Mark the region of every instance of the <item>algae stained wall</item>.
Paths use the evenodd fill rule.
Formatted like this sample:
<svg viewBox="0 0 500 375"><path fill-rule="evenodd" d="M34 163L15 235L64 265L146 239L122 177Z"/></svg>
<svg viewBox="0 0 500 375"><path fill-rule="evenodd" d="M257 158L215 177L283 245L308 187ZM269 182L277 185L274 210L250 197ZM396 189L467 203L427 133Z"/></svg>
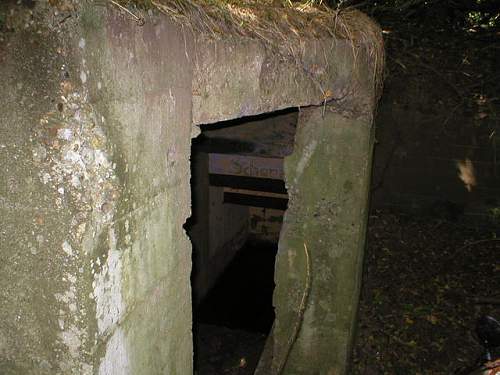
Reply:
<svg viewBox="0 0 500 375"><path fill-rule="evenodd" d="M121 266L121 293L123 312L118 318L116 327L110 326L99 332L104 339L100 349L104 356L101 365L109 369L109 373L125 373L116 370L122 349L127 351L128 374L164 374L181 375L192 373L191 298L190 282L191 262L191 245L182 226L190 214L189 163L191 132L191 71L189 57L189 35L162 17L148 17L143 27L115 13L97 14L92 10L87 13L83 23L86 36L84 55L90 71L88 85L92 100L104 120L104 126L111 140L121 192L114 223L116 240ZM105 29L94 28L96 16L101 19Z"/></svg>
<svg viewBox="0 0 500 375"><path fill-rule="evenodd" d="M274 373L283 366L283 374L347 374L356 320L366 229L372 154L374 140L370 117L347 118L327 110L323 115L321 108L310 108L302 111L299 117L294 153L285 160L286 183L290 199L283 223L276 261L274 302L276 314L273 330L268 340L257 374Z"/></svg>
<svg viewBox="0 0 500 375"><path fill-rule="evenodd" d="M18 27L14 24L10 33L0 34L0 79L2 86L0 97L0 162L2 166L0 191L0 373L6 375L23 374L89 374L93 371L91 354L93 323L92 315L93 303L87 296L91 293L90 274L85 265L87 259L81 251L82 235L81 225L87 220L89 213L87 184L94 183L109 168L105 165L97 166L91 159L79 167L72 162L70 144L86 137L89 123L78 86L63 95L61 85L63 78L60 73L74 74L74 70L60 68L72 65L72 58L63 55L65 40L50 26L33 22ZM28 12L22 8L9 13L22 20ZM80 184L83 168L90 172L91 176ZM95 155L97 148L88 148L88 155ZM67 103L61 104L60 95L66 96ZM77 120L74 116L77 110L81 115ZM108 159L102 151L103 164ZM101 140L101 134L94 134L96 139ZM70 175L74 177L72 185Z"/></svg>
<svg viewBox="0 0 500 375"><path fill-rule="evenodd" d="M142 27L109 8L84 3L84 9L74 8L72 16L59 23L60 11L40 3L32 10L24 10L33 21L22 25L7 36L0 35L0 77L4 86L0 99L4 111L0 115L0 160L4 169L1 186L0 309L0 374L28 374L176 374L192 374L191 297L189 276L191 268L191 246L182 226L190 211L189 182L189 156L191 132L191 72L189 58L190 39L166 20L150 16Z"/></svg>

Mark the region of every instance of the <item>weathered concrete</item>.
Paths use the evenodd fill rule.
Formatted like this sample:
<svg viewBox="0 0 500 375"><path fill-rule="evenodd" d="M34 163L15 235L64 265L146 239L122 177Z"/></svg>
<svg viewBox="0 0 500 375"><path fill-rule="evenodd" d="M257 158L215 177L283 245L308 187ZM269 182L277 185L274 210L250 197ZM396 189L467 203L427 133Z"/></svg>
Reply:
<svg viewBox="0 0 500 375"><path fill-rule="evenodd" d="M0 46L0 80L2 84L0 123L0 162L3 168L0 196L1 239L0 284L0 374L91 374L93 370L92 350L97 324L95 316L96 306L93 302L92 273L89 256L83 248L88 219L94 213L102 223L109 222L109 216L98 209L107 201L111 208L115 203L114 192L117 184L106 146L106 136L99 127L93 127L92 112L79 85L75 57L64 48L72 39L60 35L50 26L25 24L14 33L3 37ZM72 77L71 89L64 84L67 75Z"/></svg>
<svg viewBox="0 0 500 375"><path fill-rule="evenodd" d="M374 138L369 117L349 119L326 110L323 117L321 107L301 111L297 128L295 152L285 160L285 174L290 201L285 216L280 238L276 267L274 304L276 308L276 320L257 374L274 374L284 361L289 345L293 345L284 369L284 374L346 374L354 330L360 284L367 217L372 150ZM308 300L297 340L290 343L295 328L302 318L297 315L308 277L311 283ZM311 261L311 269L308 275L304 243L308 250Z"/></svg>
<svg viewBox="0 0 500 375"><path fill-rule="evenodd" d="M190 278L191 262L190 244L182 226L190 212L189 163L191 128L191 72L185 50L190 44L189 37L164 18L149 18L143 28L113 12L99 14L95 7L84 15L85 44L82 52L89 65L89 79L87 83L92 101L102 117L105 128L112 142L116 173L122 181L120 199L112 226L116 228L116 240L121 271L120 280L123 308L115 323L98 332L103 339L98 349L104 356L99 366L109 366L109 373L127 373L116 369L128 362L127 371L132 374L156 374L161 373L183 375L192 371L191 306ZM104 28L95 27L95 20L100 21Z"/></svg>
<svg viewBox="0 0 500 375"><path fill-rule="evenodd" d="M100 7L90 7L62 23L36 22L7 36L2 44L2 108L10 108L0 114L1 136L0 159L4 169L1 197L2 233L0 291L0 374L188 374L192 372L191 297L189 277L191 268L190 244L181 226L190 212L189 183L189 160L191 129L191 71L184 51L190 40L165 19L151 18L142 29L132 21ZM42 10L35 14L45 20L52 19L55 9Z"/></svg>
<svg viewBox="0 0 500 375"><path fill-rule="evenodd" d="M309 41L298 47L294 59L290 56L286 59L254 40L207 40L200 38L195 42L193 96L193 123L198 124L205 124L280 110L287 108L322 104L326 101L334 101L347 112L369 113L374 106L373 75L372 62L366 60L365 52L358 52L359 56L354 56L352 43L344 40L331 40Z"/></svg>
<svg viewBox="0 0 500 375"><path fill-rule="evenodd" d="M0 191L1 212L0 293L0 373L12 375L51 374L146 374L191 375L192 371L191 300L190 279L192 249L182 226L190 213L189 160L191 137L197 133L192 124L208 123L295 106L330 104L301 113L294 154L287 160L287 183L292 202L286 214L277 266L276 323L270 342L275 365L280 359L292 328L304 278L303 242L307 242L313 261L311 294L302 329L285 369L289 374L344 374L352 336L365 226L372 139L370 125L374 102L373 67L363 51L355 53L350 42L330 40L304 43L291 60L277 55L256 40L229 38L210 42L158 15L148 14L143 26L114 9L83 1L68 9L57 9L40 2L23 16L12 33L0 36L0 79L3 84L0 119L0 162L4 169Z"/></svg>

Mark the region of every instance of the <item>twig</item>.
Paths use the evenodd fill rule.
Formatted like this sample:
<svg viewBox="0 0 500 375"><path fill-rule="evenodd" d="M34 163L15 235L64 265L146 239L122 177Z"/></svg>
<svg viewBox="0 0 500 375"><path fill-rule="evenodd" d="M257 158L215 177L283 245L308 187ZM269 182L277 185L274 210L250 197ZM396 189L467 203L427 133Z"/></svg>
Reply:
<svg viewBox="0 0 500 375"><path fill-rule="evenodd" d="M302 297L297 314L297 319L294 326L292 334L289 338L284 356L280 363L276 372L276 375L281 375L284 368L287 362L289 355L294 344L297 338L301 328L302 324L307 301L310 293L311 281L311 265L309 253L304 241L304 251L306 258L306 279L303 293Z"/></svg>
<svg viewBox="0 0 500 375"><path fill-rule="evenodd" d="M113 0L109 0L109 2L128 14L136 21L139 26L143 26L145 23L145 21L143 17L138 16L128 9L122 5Z"/></svg>
<svg viewBox="0 0 500 375"><path fill-rule="evenodd" d="M458 249L457 252L459 252L463 250L468 247L477 245L478 244L489 242L493 242L500 241L500 238L493 238L489 239L485 239L479 240L469 243L466 244Z"/></svg>

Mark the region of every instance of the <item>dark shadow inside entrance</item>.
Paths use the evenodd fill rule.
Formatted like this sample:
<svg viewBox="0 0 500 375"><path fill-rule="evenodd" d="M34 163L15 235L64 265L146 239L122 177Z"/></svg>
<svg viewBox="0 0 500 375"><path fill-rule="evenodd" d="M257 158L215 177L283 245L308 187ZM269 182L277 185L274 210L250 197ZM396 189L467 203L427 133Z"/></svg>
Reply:
<svg viewBox="0 0 500 375"><path fill-rule="evenodd" d="M193 245L193 270L191 279L193 294L193 324L195 359L195 371L197 375L253 374L274 320L272 297L274 288L274 265L281 225L288 198L284 182L283 159L292 152L298 111L294 108L274 113L201 126L201 135L193 140L191 162L192 215L185 226Z"/></svg>
<svg viewBox="0 0 500 375"><path fill-rule="evenodd" d="M268 241L249 239L235 256L207 296L196 309L197 320L201 323L225 326L232 329L241 329L246 331L267 334L271 329L274 318L274 309L272 305L272 295L274 288L274 265L277 248L277 243Z"/></svg>
<svg viewBox="0 0 500 375"><path fill-rule="evenodd" d="M274 310L272 304L272 295L274 287L274 260L277 248L276 243L248 241L238 252L202 303L194 309L194 329L195 369L199 375L225 374L253 374L274 320Z"/></svg>

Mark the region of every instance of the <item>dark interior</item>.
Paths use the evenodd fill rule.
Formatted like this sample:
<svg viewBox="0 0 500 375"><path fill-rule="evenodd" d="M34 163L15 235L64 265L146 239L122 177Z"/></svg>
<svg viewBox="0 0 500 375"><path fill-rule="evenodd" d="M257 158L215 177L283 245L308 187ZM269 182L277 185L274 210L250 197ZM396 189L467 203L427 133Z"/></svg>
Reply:
<svg viewBox="0 0 500 375"><path fill-rule="evenodd" d="M218 174L209 171L208 183L210 187L224 189L223 204L249 208L248 220L249 232L242 246L235 250L231 260L224 268L213 285L200 301L193 306L195 354L195 369L199 375L221 374L226 373L253 374L274 320L274 310L272 299L274 284L274 264L278 245L277 241L283 213L287 206L286 191L283 179L238 175ZM264 158L281 159L292 152L297 109L291 109L274 113L203 126L201 135L193 140L192 153L233 155ZM264 224L262 233L255 230L259 225L260 214L265 215L270 209L279 214L273 218L273 234L271 239ZM189 234L197 220L196 209L201 200L193 189L193 214L186 224L186 229ZM193 240L193 276L204 266L196 256L196 252L200 251ZM192 186L198 185L200 177L195 171L198 158L192 157ZM196 287L193 287L194 300L198 300Z"/></svg>

